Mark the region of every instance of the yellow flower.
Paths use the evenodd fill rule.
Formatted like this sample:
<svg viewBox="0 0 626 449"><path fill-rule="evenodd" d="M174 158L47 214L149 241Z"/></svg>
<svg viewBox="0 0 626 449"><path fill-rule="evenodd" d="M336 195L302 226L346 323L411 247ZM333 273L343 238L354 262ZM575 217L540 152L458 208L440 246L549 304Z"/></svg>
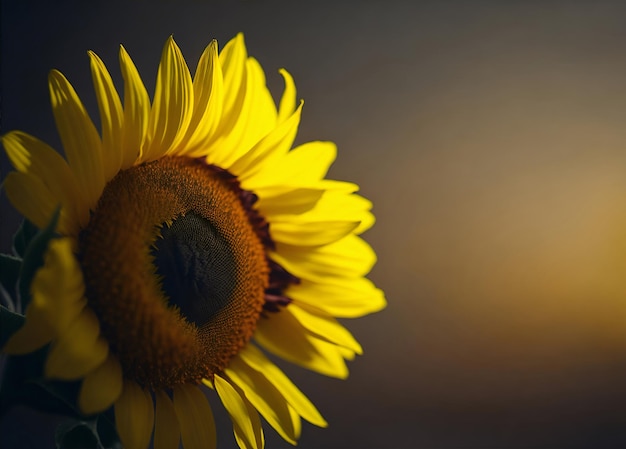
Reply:
<svg viewBox="0 0 626 449"><path fill-rule="evenodd" d="M172 37L164 46L152 103L133 63L122 46L119 61L124 82L123 103L103 62L91 51L89 55L102 126L99 133L71 85L61 73L52 70L49 79L52 107L67 161L45 143L18 130L2 136L2 142L15 170L5 180L6 193L13 205L38 227L44 227L59 205L58 238L52 241L31 286L32 300L26 311L26 324L12 336L3 351L21 355L51 343L44 369L49 378L82 381L78 404L85 414L98 413L114 405L117 430L126 449L146 449L153 434L156 449L177 448L181 438L186 449L215 447L213 415L201 386L215 390L232 419L235 437L240 447L263 447L264 439L259 414L288 442L295 444L301 432L301 418L321 427L327 423L308 399L260 349L325 375L346 378L345 360L361 353L361 346L334 317L357 317L384 308L384 294L364 277L375 263L375 253L358 235L373 224L370 202L355 193L357 185L324 179L337 151L332 143L315 141L291 149L302 113L291 76L284 70L285 89L277 109L267 88L262 68L247 52L241 33L218 52L215 40L205 48L193 77Z"/></svg>

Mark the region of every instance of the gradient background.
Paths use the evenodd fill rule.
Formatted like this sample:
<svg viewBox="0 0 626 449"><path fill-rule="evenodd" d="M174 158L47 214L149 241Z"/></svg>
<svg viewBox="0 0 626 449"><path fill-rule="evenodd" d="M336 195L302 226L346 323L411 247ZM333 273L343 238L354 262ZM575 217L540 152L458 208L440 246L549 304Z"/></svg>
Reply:
<svg viewBox="0 0 626 449"><path fill-rule="evenodd" d="M451 2L192 1L58 2L2 0L2 133L18 127L60 147L49 105L46 76L51 67L64 71L92 112L97 115L86 50L98 52L118 83L117 44L124 43L152 92L162 45L172 32L192 68L211 37L224 44L239 31L244 31L249 52L261 62L276 95L283 89L277 70L285 66L295 77L299 96L306 101L298 142L319 139L336 141L340 152L330 176L359 183L363 194L374 201L378 224L365 235L380 255L371 277L387 294L390 306L380 314L346 323L365 347L365 355L352 363L349 381L338 381L281 364L331 423L327 430L304 425L300 448L626 448L626 6L617 2ZM2 249L6 251L17 219L2 197ZM234 447L228 420L216 405L220 448ZM268 448L290 448L267 426ZM2 176L9 170L3 155Z"/></svg>

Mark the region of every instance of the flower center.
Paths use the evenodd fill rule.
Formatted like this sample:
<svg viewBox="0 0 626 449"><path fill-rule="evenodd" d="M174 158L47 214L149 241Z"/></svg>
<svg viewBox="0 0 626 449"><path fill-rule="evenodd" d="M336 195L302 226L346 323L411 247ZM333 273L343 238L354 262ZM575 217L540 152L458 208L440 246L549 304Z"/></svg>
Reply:
<svg viewBox="0 0 626 449"><path fill-rule="evenodd" d="M161 233L162 238L158 239L152 251L158 275L162 277L162 287L171 306L177 307L185 318L199 327L209 322L232 298L234 289L237 283L237 262L232 253L227 240L219 234L210 221L192 211L183 216L175 219L172 224L163 226Z"/></svg>
<svg viewBox="0 0 626 449"><path fill-rule="evenodd" d="M197 382L223 370L231 359L247 342L254 331L265 301L265 291L269 284L269 270L262 238L250 219L250 212L243 204L233 182L200 160L181 157L167 157L122 171L107 184L87 227L80 235L79 250L85 279L87 300L100 319L102 332L122 364L125 376L152 388L170 388L180 383Z"/></svg>

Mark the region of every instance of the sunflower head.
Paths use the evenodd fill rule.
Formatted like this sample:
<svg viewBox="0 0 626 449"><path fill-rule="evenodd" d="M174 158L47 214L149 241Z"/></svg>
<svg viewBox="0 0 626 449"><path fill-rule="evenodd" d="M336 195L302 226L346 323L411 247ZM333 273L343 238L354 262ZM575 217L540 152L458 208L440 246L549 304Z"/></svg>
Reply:
<svg viewBox="0 0 626 449"><path fill-rule="evenodd" d="M334 317L352 318L379 310L386 304L381 291L364 277L375 263L375 253L358 235L373 225L370 202L356 194L357 185L324 179L337 151L332 143L316 141L292 148L302 112L291 76L284 70L285 89L277 108L265 84L265 74L256 60L248 56L241 33L219 52L216 41L210 43L201 56L193 77L174 39L168 39L161 58L152 100L126 50L120 47L120 63L124 85L122 100L103 62L90 51L91 70L100 114L100 128L94 125L73 87L59 71L50 72L49 84L52 106L66 158L37 138L15 130L1 139L15 170L4 182L9 200L29 220L44 229L55 210L61 211L53 225L59 238L52 239L30 285L25 324L11 336L3 351L22 355L49 344L44 372L48 378L81 382L77 405L83 414L101 413L113 405L118 434L126 448L145 448L152 438L158 448L177 448L181 439L185 449L215 446L212 415L204 388L214 389L232 418L234 435L240 447L262 447L264 439L259 414L286 440L295 444L301 431L301 418L321 427L327 425L315 407L265 355L266 351L320 373L342 378L348 375L345 361L362 352L359 344Z"/></svg>

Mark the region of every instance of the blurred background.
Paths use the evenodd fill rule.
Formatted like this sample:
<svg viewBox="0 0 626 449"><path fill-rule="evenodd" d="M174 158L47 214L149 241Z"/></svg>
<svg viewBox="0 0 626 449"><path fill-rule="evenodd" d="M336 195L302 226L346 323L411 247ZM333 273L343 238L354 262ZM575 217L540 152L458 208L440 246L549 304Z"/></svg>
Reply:
<svg viewBox="0 0 626 449"><path fill-rule="evenodd" d="M1 132L19 128L60 147L48 99L47 72L54 67L65 73L94 115L97 111L86 52L93 49L106 62L119 87L118 45L123 42L152 92L162 44L173 33L192 70L205 45L214 37L223 45L239 31L244 31L248 49L263 65L272 91L278 96L283 86L277 70L283 66L292 73L305 104L298 142L320 139L336 141L340 152L329 176L358 183L363 194L374 201L378 224L364 235L380 255L371 277L386 292L390 306L379 314L346 323L363 345L366 354L352 362L348 381L329 379L286 364L280 364L330 421L328 430L304 425L300 448L626 448L626 17L626 4L621 2L427 1L200 1L148 0L66 1L2 0ZM1 250L8 251L18 218L3 194L1 208ZM229 421L216 405L220 448L234 447ZM290 448L266 425L268 448ZM32 433L32 428L16 426L4 431ZM10 170L3 154L2 177Z"/></svg>

